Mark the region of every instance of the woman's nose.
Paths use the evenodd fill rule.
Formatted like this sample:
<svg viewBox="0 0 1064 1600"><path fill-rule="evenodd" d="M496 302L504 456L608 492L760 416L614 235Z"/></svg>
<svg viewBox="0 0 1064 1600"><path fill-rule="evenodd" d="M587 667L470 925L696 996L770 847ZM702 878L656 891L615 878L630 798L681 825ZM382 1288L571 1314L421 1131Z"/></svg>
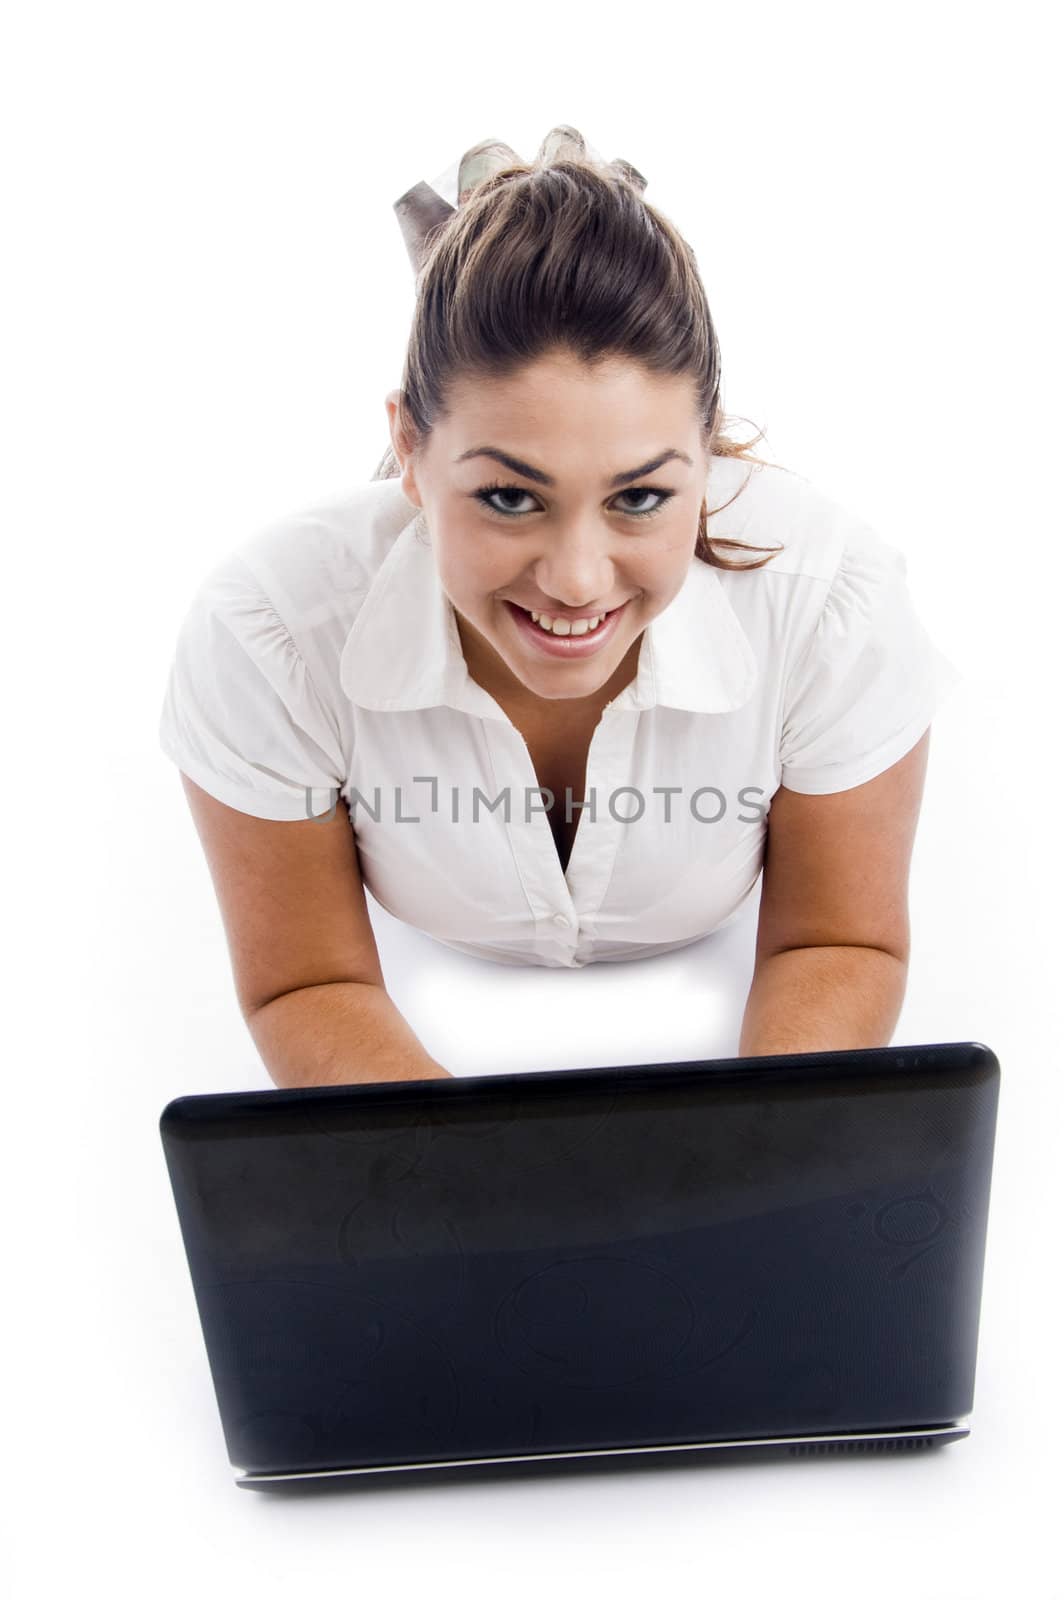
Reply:
<svg viewBox="0 0 1064 1600"><path fill-rule="evenodd" d="M539 592L565 608L578 609L611 596L613 589L612 562L600 530L598 535L578 532L560 537L543 552L536 564L535 574Z"/></svg>

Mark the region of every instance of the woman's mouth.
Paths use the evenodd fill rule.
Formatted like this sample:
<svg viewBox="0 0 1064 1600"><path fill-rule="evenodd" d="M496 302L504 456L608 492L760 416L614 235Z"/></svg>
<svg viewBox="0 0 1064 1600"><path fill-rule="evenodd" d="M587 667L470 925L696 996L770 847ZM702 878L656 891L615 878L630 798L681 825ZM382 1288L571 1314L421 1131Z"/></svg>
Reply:
<svg viewBox="0 0 1064 1600"><path fill-rule="evenodd" d="M597 626L590 626L594 619L582 619L569 625L569 633L549 631L525 609L508 600L504 602L524 640L542 652L557 659L577 659L597 653L613 635L629 601L607 613ZM572 632L574 627L581 631Z"/></svg>

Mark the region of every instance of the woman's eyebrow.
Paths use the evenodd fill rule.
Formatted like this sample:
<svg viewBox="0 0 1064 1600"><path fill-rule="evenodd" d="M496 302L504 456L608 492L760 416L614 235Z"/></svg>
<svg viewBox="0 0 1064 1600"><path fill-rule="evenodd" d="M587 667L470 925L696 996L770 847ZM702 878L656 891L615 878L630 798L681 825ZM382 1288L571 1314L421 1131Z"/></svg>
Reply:
<svg viewBox="0 0 1064 1600"><path fill-rule="evenodd" d="M497 448L486 445L472 448L453 459L456 464L480 456L488 456L498 461L510 471L546 486L554 486L556 481L553 477ZM637 468L616 475L608 481L606 487L620 487L654 471L668 460L677 459L693 465L691 457L681 451L670 448Z"/></svg>

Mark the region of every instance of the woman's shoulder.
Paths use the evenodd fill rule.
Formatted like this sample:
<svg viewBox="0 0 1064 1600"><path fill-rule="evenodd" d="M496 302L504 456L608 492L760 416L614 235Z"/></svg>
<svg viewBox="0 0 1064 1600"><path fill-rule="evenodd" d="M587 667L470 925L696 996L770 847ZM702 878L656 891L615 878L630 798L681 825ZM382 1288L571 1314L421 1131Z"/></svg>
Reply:
<svg viewBox="0 0 1064 1600"><path fill-rule="evenodd" d="M785 677L816 637L825 642L861 639L874 615L882 627L908 612L905 550L887 538L853 506L797 472L766 463L761 465L736 458L724 458L711 469L709 505L723 508L708 521L709 536L736 539L749 546L765 546L777 552L767 559L768 551L721 547L724 558L742 563L764 559L766 564L748 570L712 568L728 601L761 662L775 662L778 674Z"/></svg>
<svg viewBox="0 0 1064 1600"><path fill-rule="evenodd" d="M793 469L770 463L724 457L714 459L708 482L709 537L735 539L752 546L767 546L768 550L743 551L724 546L721 553L728 559L743 562L762 559L771 550L777 551L764 565L745 571L715 568L730 593L746 588L776 587L808 578L830 585L846 563L883 561L891 565L897 551L856 508Z"/></svg>
<svg viewBox="0 0 1064 1600"><path fill-rule="evenodd" d="M278 517L232 548L226 560L247 570L291 625L318 624L331 617L349 624L400 532L417 514L417 508L404 496L396 480L377 480L350 488Z"/></svg>
<svg viewBox="0 0 1064 1600"><path fill-rule="evenodd" d="M339 662L345 641L377 572L401 532L418 513L393 480L373 480L277 517L226 550L202 579L185 616L184 631L197 640L206 632L237 639L249 659L272 663L279 676L307 670L326 702L339 702Z"/></svg>

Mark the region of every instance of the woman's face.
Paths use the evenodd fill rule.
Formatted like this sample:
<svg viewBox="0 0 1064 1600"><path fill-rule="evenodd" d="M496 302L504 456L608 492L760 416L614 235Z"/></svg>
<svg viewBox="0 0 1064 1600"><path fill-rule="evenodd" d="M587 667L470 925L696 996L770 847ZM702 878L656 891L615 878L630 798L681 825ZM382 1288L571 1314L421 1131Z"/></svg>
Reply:
<svg viewBox="0 0 1064 1600"><path fill-rule="evenodd" d="M678 593L692 561L709 462L703 451L690 380L653 377L633 363L618 359L594 372L569 353L541 358L511 379L466 381L453 387L450 418L435 425L423 457L415 463L397 432L397 390L385 401L404 494L423 510L443 589L454 607L464 655L472 677L489 691L530 706L537 701L578 702L616 693L635 676L641 634ZM529 614L534 611L550 619L611 613L596 629L565 637L547 633Z"/></svg>

